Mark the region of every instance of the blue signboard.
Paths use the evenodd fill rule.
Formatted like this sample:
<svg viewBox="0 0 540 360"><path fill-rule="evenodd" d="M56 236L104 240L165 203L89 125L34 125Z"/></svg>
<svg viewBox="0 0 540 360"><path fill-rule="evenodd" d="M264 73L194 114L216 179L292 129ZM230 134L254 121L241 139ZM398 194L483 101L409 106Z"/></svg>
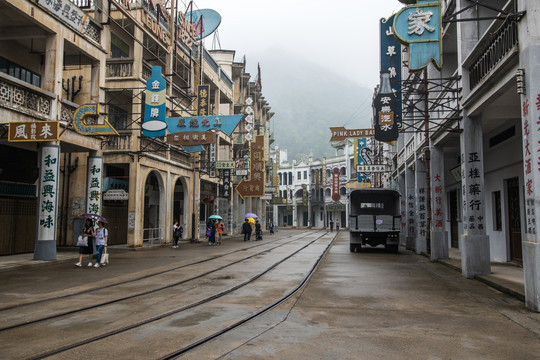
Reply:
<svg viewBox="0 0 540 360"><path fill-rule="evenodd" d="M388 19L380 19L380 71L388 71L390 75L390 83L391 87L394 92L397 101L395 111L395 121L400 129L402 126L402 91L401 82L402 78L401 67L402 56L401 49L401 44L394 36L393 26L395 14Z"/></svg>
<svg viewBox="0 0 540 360"><path fill-rule="evenodd" d="M442 31L441 27L442 21L440 7L440 0L418 0L416 5L411 5L403 8L395 15L394 24L394 36L403 43L409 45L409 70L413 72L421 70L427 66L431 60L439 70L442 68L442 46L441 37Z"/></svg>
<svg viewBox="0 0 540 360"><path fill-rule="evenodd" d="M358 168L358 165L365 165L366 163L365 159L362 157L363 149L366 148L367 144L367 138L356 138L355 141L354 145L355 149L355 168ZM357 181L360 183L364 182L367 178L366 174L364 173L357 172Z"/></svg>
<svg viewBox="0 0 540 360"><path fill-rule="evenodd" d="M241 114L237 115L207 116L174 117L174 118L166 118L167 127L168 131L173 134L178 132L193 131L206 131L212 129L220 130L230 136L244 115Z"/></svg>
<svg viewBox="0 0 540 360"><path fill-rule="evenodd" d="M192 23L195 31L195 38L198 40L202 39L210 35L217 29L221 22L221 15L216 11L212 9L201 9L186 13L185 17Z"/></svg>
<svg viewBox="0 0 540 360"><path fill-rule="evenodd" d="M167 125L165 121L166 115L166 83L161 74L161 66L152 66L152 76L147 80L146 91L145 109L142 127L144 136L155 137L164 136Z"/></svg>

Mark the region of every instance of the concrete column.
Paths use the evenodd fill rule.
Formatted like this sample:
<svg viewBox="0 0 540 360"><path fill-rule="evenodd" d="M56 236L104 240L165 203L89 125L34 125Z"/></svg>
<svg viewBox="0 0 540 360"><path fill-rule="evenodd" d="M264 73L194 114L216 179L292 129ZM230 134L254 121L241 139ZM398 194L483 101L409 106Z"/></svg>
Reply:
<svg viewBox="0 0 540 360"><path fill-rule="evenodd" d="M540 234L536 214L540 214L540 159L540 129L537 122L540 117L540 69L537 62L540 57L540 35L538 31L538 24L540 24L540 18L537 1L531 0L522 0L518 2L519 10L526 10L527 14L521 21L519 28L520 50L520 68L524 71L525 93L521 95L523 144L525 196L526 216L526 227L522 245L525 293L525 300L527 307L536 311L540 311Z"/></svg>
<svg viewBox="0 0 540 360"><path fill-rule="evenodd" d="M44 69L42 87L46 90L56 94L62 94L63 91L62 86L62 75L64 44L62 37L58 34L48 35L46 39L44 62ZM56 120L61 112L59 98L52 101L51 112L51 119Z"/></svg>
<svg viewBox="0 0 540 360"><path fill-rule="evenodd" d="M57 213L58 205L58 192L60 156L60 147L51 143L47 143L39 146L39 182L37 192L37 202L36 231L34 255L34 260L56 260Z"/></svg>
<svg viewBox="0 0 540 360"><path fill-rule="evenodd" d="M417 231L416 206L415 176L414 170L410 167L406 167L405 173L406 189L406 220L407 224L406 237L406 248L412 250L416 250L416 242L415 242Z"/></svg>
<svg viewBox="0 0 540 360"><path fill-rule="evenodd" d="M298 217L297 210L298 212L296 196L293 194L292 202L293 204L293 224L293 228L297 228L298 226Z"/></svg>
<svg viewBox="0 0 540 360"><path fill-rule="evenodd" d="M401 221L400 230L400 238L399 242L402 246L406 244L407 230L407 197L406 188L405 173L400 173L398 177L399 192L401 197L400 202Z"/></svg>
<svg viewBox="0 0 540 360"><path fill-rule="evenodd" d="M463 233L461 237L461 250L462 272L465 277L472 278L477 274L487 274L491 273L490 258L490 249L489 238L486 233L485 224L484 174L483 163L483 144L481 120L468 118L464 113L462 124L464 130L461 135L461 161L462 183Z"/></svg>
<svg viewBox="0 0 540 360"><path fill-rule="evenodd" d="M133 67L133 76L136 78L142 78L143 60L143 44L142 46L144 36L143 35L143 30L136 26L134 28L134 36L135 40L139 40L133 42L133 56L134 60Z"/></svg>
<svg viewBox="0 0 540 360"><path fill-rule="evenodd" d="M444 156L440 147L432 146L430 150L431 190L431 205L432 213L430 245L431 250L430 257L431 262L443 258L449 258L448 236L445 227L446 216L445 215L446 206L444 184Z"/></svg>
<svg viewBox="0 0 540 360"><path fill-rule="evenodd" d="M129 164L129 183L128 210L128 233L127 246L134 247L142 246L143 218L144 190L144 184L140 178L140 164L135 156L135 161Z"/></svg>
<svg viewBox="0 0 540 360"><path fill-rule="evenodd" d="M416 243L415 250L417 254L426 253L427 251L426 235L427 231L427 206L426 199L427 201L426 184L426 168L424 160L417 159L415 163L415 172L416 194L416 208L417 230L415 239Z"/></svg>

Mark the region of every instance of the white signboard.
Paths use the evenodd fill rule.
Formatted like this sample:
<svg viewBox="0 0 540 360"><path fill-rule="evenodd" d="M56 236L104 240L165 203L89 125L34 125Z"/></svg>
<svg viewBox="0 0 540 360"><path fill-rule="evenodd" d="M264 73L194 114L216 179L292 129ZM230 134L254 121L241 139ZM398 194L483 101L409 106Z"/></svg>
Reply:
<svg viewBox="0 0 540 360"><path fill-rule="evenodd" d="M90 157L89 155L87 162L87 182L86 205L86 212L92 214L101 215L102 196L103 162L103 157Z"/></svg>
<svg viewBox="0 0 540 360"><path fill-rule="evenodd" d="M128 200L129 196L129 194L123 189L110 189L104 193L103 196L103 200Z"/></svg>
<svg viewBox="0 0 540 360"><path fill-rule="evenodd" d="M366 173L383 172L387 172L389 167L385 164L373 164L371 165L357 165L357 173L359 172Z"/></svg>
<svg viewBox="0 0 540 360"><path fill-rule="evenodd" d="M56 235L57 203L59 163L60 163L59 155L60 151L59 146L46 146L41 149L41 156L39 170L40 174L39 178L38 199L38 218L39 220L37 232L37 241L56 241Z"/></svg>

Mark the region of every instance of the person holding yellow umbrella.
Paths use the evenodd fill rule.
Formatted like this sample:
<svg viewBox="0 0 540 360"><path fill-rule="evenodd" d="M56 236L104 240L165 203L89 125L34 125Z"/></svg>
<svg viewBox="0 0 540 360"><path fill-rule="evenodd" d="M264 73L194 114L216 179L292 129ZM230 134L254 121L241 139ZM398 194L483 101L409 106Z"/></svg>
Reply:
<svg viewBox="0 0 540 360"><path fill-rule="evenodd" d="M250 241L251 234L252 230L251 222L252 220L254 224L254 219L252 218L245 218L245 220L242 226L242 232L244 235L244 241Z"/></svg>

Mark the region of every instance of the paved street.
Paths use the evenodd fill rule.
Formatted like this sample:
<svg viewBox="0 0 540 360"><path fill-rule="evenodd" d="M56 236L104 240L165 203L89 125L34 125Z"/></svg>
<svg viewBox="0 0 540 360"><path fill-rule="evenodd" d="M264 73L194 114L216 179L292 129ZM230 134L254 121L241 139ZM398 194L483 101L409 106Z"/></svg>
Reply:
<svg viewBox="0 0 540 360"><path fill-rule="evenodd" d="M522 302L475 280L464 279L459 272L403 249L397 254L387 254L381 249L368 249L359 253L349 253L348 232L342 230L305 287L293 297L273 310L183 355L187 359L497 359L535 359L540 353L540 314L528 311ZM79 315L41 325L42 336L24 337L24 328L14 331L0 331L0 348L28 347L28 338L34 345L50 331L81 331L80 337L107 326L119 326L130 317L140 317L149 303L155 312L161 313L175 306L192 302L195 296L215 293L220 285L253 273L266 262L288 252L287 247L316 240L323 232L299 230L281 230L275 236L266 235L263 241L246 243L237 238L228 238L222 247L184 243L177 249L163 247L142 251L111 252L111 265L105 268L76 268L71 262L57 263L2 272L0 279L2 309L28 302L86 291L100 285L111 285L130 280L123 291L117 286L101 290L100 295L88 295L96 302L154 286L158 280L136 280L150 274L196 262L210 260L222 264L229 263L232 251L237 259L265 250L271 255L264 257L262 253L247 262L214 273L193 285L178 289L173 294L157 292L142 300L134 299L127 305L98 310L100 315L120 323L94 324L92 329L84 330L88 315ZM291 282L302 272L303 263L310 265L326 241L280 268L257 288L245 289L236 297L224 298L202 310L194 309L174 321L174 329L167 325L156 325L145 330L125 333L123 341L106 340L100 345L117 347L133 339L145 346L146 352L126 350L114 356L119 359L159 358L157 348L164 346L163 341L151 339L166 339L168 346L177 342L166 338L174 331L179 334L176 338L179 344L188 337L215 332L222 324L241 312L253 312L286 283ZM213 269L211 264L204 262L160 278L161 283L168 284ZM91 343L82 350L55 355L49 358L74 359L85 353L100 353ZM45 301L32 309L35 314L21 312L20 318L35 316L53 310ZM7 326L7 310L2 310L2 329ZM74 307L74 299L65 299L63 308ZM0 359L18 358L4 355Z"/></svg>

